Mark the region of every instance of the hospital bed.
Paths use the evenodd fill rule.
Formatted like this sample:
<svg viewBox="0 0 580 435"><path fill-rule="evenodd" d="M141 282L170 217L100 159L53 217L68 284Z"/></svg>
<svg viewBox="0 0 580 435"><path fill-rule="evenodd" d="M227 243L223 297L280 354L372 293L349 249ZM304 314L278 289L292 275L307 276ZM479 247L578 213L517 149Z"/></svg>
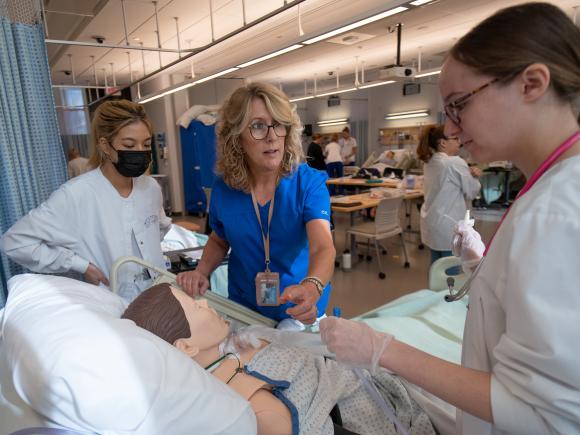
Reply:
<svg viewBox="0 0 580 435"><path fill-rule="evenodd" d="M63 277L30 274L13 277L9 282L9 296L7 306L0 313L0 435L31 427L69 428L83 433L134 434L172 433L253 433L255 422L248 404L170 345L126 320L119 319L127 303L112 292ZM431 290L422 290L411 294L357 317L374 328L391 332L398 338L435 355L455 362L459 361L466 307L464 302L449 304L443 302L443 293ZM443 434L452 432L454 409L410 385L413 395L430 413ZM210 303L220 311L242 323L262 323L263 317L217 295L208 292ZM158 279L172 281L175 277L160 269Z"/></svg>

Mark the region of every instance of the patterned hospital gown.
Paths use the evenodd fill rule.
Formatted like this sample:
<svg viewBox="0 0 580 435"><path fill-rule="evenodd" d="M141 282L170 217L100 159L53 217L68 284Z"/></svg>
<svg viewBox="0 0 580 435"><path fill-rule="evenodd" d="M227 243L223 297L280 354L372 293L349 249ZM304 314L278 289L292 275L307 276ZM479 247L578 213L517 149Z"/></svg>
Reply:
<svg viewBox="0 0 580 435"><path fill-rule="evenodd" d="M247 373L264 380L274 387L273 393L289 407L292 417L293 435L304 434L310 435L319 434L330 435L334 433L333 424L329 415L333 407L338 403L344 428L359 434L370 435L397 434L396 428L368 393L363 384L352 369L320 356L316 356L305 350L275 344L271 344L258 352L245 367ZM382 396L394 410L398 418L410 435L434 435L435 431L428 416L416 402L410 397L402 383L398 378L383 369L377 374L371 377L369 372L363 371L371 380Z"/></svg>

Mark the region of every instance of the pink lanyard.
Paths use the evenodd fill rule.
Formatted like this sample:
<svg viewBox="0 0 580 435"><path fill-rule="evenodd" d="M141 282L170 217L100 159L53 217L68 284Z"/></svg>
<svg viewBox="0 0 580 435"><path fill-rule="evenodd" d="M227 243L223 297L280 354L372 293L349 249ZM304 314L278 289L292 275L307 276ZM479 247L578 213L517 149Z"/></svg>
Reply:
<svg viewBox="0 0 580 435"><path fill-rule="evenodd" d="M483 255L486 255L496 234L515 202L528 191L529 191L538 180L555 162L562 154L572 147L573 144L580 139L580 131L577 131L554 150L542 164L540 165L517 195L515 199L501 219L499 224L485 250Z"/></svg>

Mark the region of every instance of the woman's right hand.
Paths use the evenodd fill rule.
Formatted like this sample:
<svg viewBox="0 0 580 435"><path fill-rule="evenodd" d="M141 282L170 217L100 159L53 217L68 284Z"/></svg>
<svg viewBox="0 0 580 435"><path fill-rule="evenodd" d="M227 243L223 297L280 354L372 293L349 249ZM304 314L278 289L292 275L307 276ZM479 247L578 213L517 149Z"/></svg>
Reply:
<svg viewBox="0 0 580 435"><path fill-rule="evenodd" d="M209 287L209 282L208 277L203 274L196 269L192 271L182 272L177 275L176 281L179 286L188 294L193 297L203 296Z"/></svg>
<svg viewBox="0 0 580 435"><path fill-rule="evenodd" d="M84 274L85 281L88 283L93 284L98 286L101 283L108 287L110 286L109 280L107 278L104 274L98 267L91 263L90 262L88 267Z"/></svg>

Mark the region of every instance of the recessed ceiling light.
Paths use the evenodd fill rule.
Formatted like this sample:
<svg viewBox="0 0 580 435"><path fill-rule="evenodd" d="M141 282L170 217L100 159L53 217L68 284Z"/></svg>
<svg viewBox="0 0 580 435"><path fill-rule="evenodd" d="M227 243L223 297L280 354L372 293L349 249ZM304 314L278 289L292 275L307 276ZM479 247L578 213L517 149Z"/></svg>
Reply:
<svg viewBox="0 0 580 435"><path fill-rule="evenodd" d="M135 41L139 41L142 40L138 37L133 37L132 39Z"/></svg>

